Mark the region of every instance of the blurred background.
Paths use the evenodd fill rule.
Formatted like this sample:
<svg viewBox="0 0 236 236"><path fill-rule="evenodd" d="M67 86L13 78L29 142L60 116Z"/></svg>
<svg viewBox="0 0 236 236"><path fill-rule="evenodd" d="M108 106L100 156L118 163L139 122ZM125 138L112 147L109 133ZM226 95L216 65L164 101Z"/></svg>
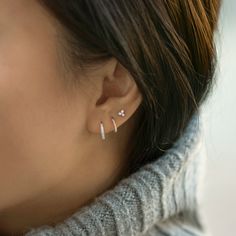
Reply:
<svg viewBox="0 0 236 236"><path fill-rule="evenodd" d="M213 236L232 236L236 235L236 173L236 77L236 0L223 0L218 30L216 37L218 56L218 64L216 76L217 82L214 89L214 93L210 96L207 102L203 107L204 134L205 138L207 157L207 167L206 171L203 207L204 214L208 229Z"/></svg>

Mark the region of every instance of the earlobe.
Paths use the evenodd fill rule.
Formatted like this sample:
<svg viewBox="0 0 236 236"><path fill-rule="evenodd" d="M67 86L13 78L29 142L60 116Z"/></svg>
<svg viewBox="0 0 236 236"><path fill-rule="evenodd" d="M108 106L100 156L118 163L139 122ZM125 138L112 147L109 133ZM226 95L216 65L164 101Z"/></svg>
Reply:
<svg viewBox="0 0 236 236"><path fill-rule="evenodd" d="M100 131L101 137L104 141L105 139L105 131L103 122L101 120L100 125ZM117 126L117 125L113 116L111 118L114 128L114 132L116 133L118 131ZM118 115L124 117L125 115L123 108L122 110L118 112Z"/></svg>

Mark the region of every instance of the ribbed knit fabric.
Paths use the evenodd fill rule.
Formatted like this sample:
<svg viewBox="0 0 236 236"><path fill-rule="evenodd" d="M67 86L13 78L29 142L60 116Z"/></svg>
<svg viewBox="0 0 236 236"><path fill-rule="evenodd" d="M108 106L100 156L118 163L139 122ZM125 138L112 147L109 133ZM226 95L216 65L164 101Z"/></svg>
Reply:
<svg viewBox="0 0 236 236"><path fill-rule="evenodd" d="M162 236L169 235L174 236L197 235L206 235L205 228L202 222L201 214L198 213L201 206L201 179L204 175L204 166L205 156L202 147L202 123L200 113L196 113L191 119L185 131L172 147L162 156L158 160L147 164L131 175L123 179L113 188L96 197L93 202L81 208L76 212L64 221L59 223L54 227L44 225L38 228L32 228L25 236L49 236L54 235L61 236L66 235L70 236L79 235L113 236L117 235L128 236Z"/></svg>

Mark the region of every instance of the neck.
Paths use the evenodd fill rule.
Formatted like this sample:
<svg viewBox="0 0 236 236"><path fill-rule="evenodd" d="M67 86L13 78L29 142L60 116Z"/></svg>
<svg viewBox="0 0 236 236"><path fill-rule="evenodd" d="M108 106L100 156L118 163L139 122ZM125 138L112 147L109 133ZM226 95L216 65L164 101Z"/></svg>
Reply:
<svg viewBox="0 0 236 236"><path fill-rule="evenodd" d="M96 165L92 165L86 164L77 169L77 174L72 174L63 180L57 185L50 188L38 195L26 201L8 208L0 212L0 235L21 235L29 230L30 227L38 227L45 224L53 226L55 224L65 219L80 208L88 203L101 193L115 185L122 175L122 171L118 170L116 163L110 160L114 160L114 156L103 156L102 160L100 155L100 160L96 162Z"/></svg>

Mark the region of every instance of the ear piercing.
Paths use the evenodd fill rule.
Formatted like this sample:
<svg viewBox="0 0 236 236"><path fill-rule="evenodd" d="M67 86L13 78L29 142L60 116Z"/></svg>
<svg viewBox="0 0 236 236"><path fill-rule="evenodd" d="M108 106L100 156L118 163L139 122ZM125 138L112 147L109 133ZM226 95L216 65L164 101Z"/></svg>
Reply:
<svg viewBox="0 0 236 236"><path fill-rule="evenodd" d="M100 131L101 137L104 141L105 139L105 132L103 123L101 120L100 125ZM117 127L114 117L111 117L112 122L114 127L114 131L116 134L117 130ZM125 113L123 109L122 110L118 112L118 116L124 117L125 115Z"/></svg>
<svg viewBox="0 0 236 236"><path fill-rule="evenodd" d="M114 132L117 132L117 126L115 121L113 117L111 118L114 126Z"/></svg>
<svg viewBox="0 0 236 236"><path fill-rule="evenodd" d="M123 108L119 113L118 111L118 115L124 117L125 115Z"/></svg>

